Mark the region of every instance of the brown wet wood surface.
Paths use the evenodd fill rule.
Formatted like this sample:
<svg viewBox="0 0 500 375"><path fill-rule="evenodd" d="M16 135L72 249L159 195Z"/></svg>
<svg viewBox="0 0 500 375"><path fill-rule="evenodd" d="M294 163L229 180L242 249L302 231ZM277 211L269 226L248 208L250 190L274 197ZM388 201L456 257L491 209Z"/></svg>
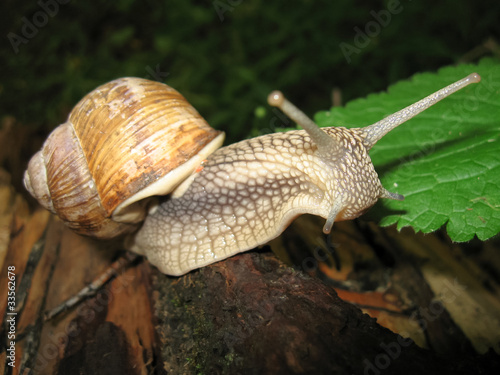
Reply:
<svg viewBox="0 0 500 375"><path fill-rule="evenodd" d="M364 221L337 223L330 241L321 234L321 220L306 216L271 245L284 263L266 247L240 255L179 277L165 276L141 259L120 272L95 295L50 321L44 321L44 312L53 308L85 287L122 254L119 241L98 242L72 233L56 218L34 205L29 209L16 172L2 170L0 174L0 313L2 317L0 352L3 374L377 374L491 374L499 371L500 298L498 241L452 244L443 233L428 235L415 234L410 230L381 229ZM14 311L7 310L8 266L15 267L16 305ZM15 316L15 367L9 366L8 318Z"/></svg>

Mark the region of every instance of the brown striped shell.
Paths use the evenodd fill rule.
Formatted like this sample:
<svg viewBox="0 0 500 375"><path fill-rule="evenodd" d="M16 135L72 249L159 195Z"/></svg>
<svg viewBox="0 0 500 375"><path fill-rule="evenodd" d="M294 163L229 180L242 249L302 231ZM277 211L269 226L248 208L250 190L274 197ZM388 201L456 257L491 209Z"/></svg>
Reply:
<svg viewBox="0 0 500 375"><path fill-rule="evenodd" d="M100 238L108 238L133 231L147 214L148 198L168 194L191 174L204 159L222 144L224 134L211 128L179 92L162 83L138 78L121 78L102 85L85 96L72 110L67 121L56 128L50 135L39 152L33 156L25 173L24 183L27 189L46 208L56 214L78 233Z"/></svg>

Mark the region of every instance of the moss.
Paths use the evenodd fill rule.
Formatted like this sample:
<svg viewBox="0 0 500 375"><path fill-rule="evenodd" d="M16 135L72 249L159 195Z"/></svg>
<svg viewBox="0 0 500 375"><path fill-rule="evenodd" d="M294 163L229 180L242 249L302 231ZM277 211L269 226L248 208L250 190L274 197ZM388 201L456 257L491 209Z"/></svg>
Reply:
<svg viewBox="0 0 500 375"><path fill-rule="evenodd" d="M330 108L333 87L340 87L344 101L386 88L391 83L420 71L426 71L457 62L466 53L500 32L496 15L500 10L500 3L492 0L464 5L452 0L437 2L400 2L403 8L364 47L347 59L340 47L340 43L355 45L356 27L363 28L388 6L387 2L358 1L354 4L348 0L325 2L301 1L294 7L283 1L221 2L230 6L223 14L214 7L215 2L184 1L147 3L127 0L111 2L99 0L92 2L71 2L60 4L55 15L25 43L19 45L16 52L8 42L1 51L3 68L0 72L0 113L11 115L24 122L49 129L64 121L70 108L87 92L104 82L120 76L136 76L161 80L179 89L214 127L226 130L230 142L247 136L275 131L283 124L264 102L271 89L279 88L309 113ZM41 9L38 2L24 2L4 0L2 14L9 14L3 24L5 30L22 36L24 19L31 20Z"/></svg>

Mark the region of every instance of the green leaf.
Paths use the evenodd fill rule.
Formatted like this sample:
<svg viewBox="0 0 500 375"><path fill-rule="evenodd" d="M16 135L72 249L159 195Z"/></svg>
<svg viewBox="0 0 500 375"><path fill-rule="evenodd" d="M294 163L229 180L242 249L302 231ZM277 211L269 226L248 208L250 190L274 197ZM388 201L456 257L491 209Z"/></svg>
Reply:
<svg viewBox="0 0 500 375"><path fill-rule="evenodd" d="M314 117L319 126L365 127L409 105L443 87L464 77L473 72L479 73L482 78L480 83L471 85L443 100L406 123L393 130L375 145L370 155L383 184L387 189L405 195L405 201L381 200L374 211L383 227L396 223L398 229L407 226L426 233L436 230L445 225L450 238L455 241L468 241L475 236L484 241L500 232L500 62L492 59L484 59L477 65L464 65L443 68L437 73L423 73L389 87L388 92L370 95L365 99L354 100L342 108L334 108L328 112L320 112Z"/></svg>

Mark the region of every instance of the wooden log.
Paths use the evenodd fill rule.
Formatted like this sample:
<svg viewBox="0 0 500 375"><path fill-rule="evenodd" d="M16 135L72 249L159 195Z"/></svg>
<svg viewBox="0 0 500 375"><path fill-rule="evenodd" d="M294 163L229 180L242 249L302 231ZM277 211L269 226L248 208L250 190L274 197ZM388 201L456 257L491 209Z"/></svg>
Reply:
<svg viewBox="0 0 500 375"><path fill-rule="evenodd" d="M339 298L333 289L319 280L286 266L270 253L251 252L211 266L178 279L156 276L153 287L159 291L159 301L156 305L156 314L160 322L158 329L162 344L162 358L171 358L166 367L171 373L201 373L296 374L386 374L458 373L481 369L485 364L474 362L475 354L458 362L440 359L432 352L419 348L409 339L405 339L378 325L375 320Z"/></svg>

